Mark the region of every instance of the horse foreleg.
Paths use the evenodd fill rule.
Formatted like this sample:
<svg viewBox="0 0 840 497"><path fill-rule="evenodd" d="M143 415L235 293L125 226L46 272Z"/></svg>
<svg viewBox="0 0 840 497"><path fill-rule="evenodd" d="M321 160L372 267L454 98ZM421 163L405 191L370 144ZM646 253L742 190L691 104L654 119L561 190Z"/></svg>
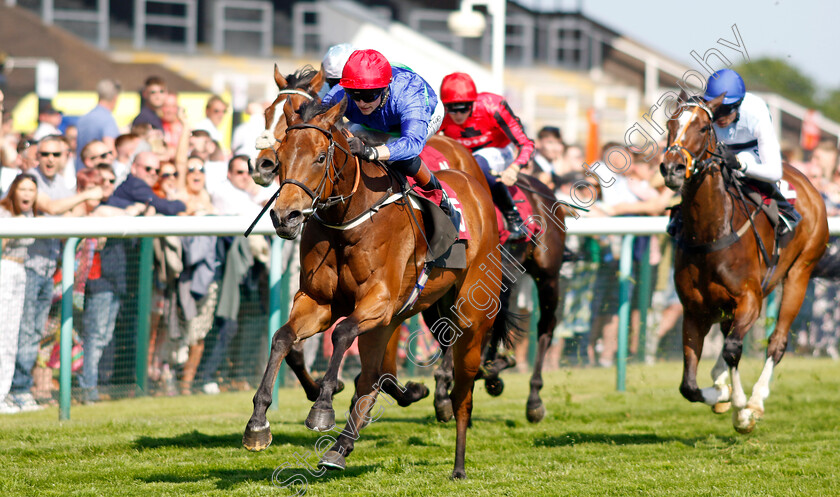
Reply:
<svg viewBox="0 0 840 497"><path fill-rule="evenodd" d="M265 372L253 400L254 407L251 418L247 424L243 438L243 445L250 451L261 451L268 447L272 440L269 423L266 418L266 412L272 401L272 393L281 361L287 356L298 336L307 337L325 328L330 318L330 311L329 306L321 306L304 294L298 293L295 299L295 303L290 314L290 320L275 333L272 339L270 354Z"/></svg>
<svg viewBox="0 0 840 497"><path fill-rule="evenodd" d="M305 422L305 426L314 431L325 432L335 427L335 415L332 403L332 397L338 385L338 374L340 365L347 350L358 336L378 326L382 325L388 304L391 300L386 288L382 285L377 285L374 289L368 292L357 304L355 309L347 318L336 324L332 334L333 352L329 362L327 370L321 382L321 387L319 395L312 407ZM382 356L377 358L377 368L381 365Z"/></svg>
<svg viewBox="0 0 840 497"><path fill-rule="evenodd" d="M680 387L680 392L686 399L692 402L704 402L703 392L698 388L696 379L697 373L697 367L702 353L703 343L706 336L712 324L702 316L696 315L687 311L684 317L683 328L682 332L683 344L684 365L682 381Z"/></svg>
<svg viewBox="0 0 840 497"><path fill-rule="evenodd" d="M384 405L380 404L375 412L371 413L371 409L374 405L379 390L384 388L388 385L393 385L398 391L400 387L393 375L389 373L382 374L380 365L385 354L385 348L388 341L388 334L400 336L393 332L395 327L385 327L359 337L359 351L362 364L362 369L356 380L356 390L349 410L346 414L346 426L338 435L337 440L327 435L323 436L334 441L332 447L324 454L319 463L320 467L336 470L342 470L346 468L346 457L354 450L355 442L360 437L360 432L364 427L380 418L384 413Z"/></svg>
<svg viewBox="0 0 840 497"><path fill-rule="evenodd" d="M712 406L715 413L720 414L725 413L731 406L730 400L732 391L732 387L729 384L729 373L727 365L723 357L723 351L721 351L711 372L713 383L712 387L702 389L702 393L704 398L704 402ZM732 328L732 320L720 323L721 332L725 337Z"/></svg>
<svg viewBox="0 0 840 497"><path fill-rule="evenodd" d="M749 433L755 425L754 413L746 408L747 398L743 388L738 367L742 355L743 339L758 317L761 307L761 302L758 291L752 291L748 289L737 302L735 306L732 330L728 333L724 341L722 355L730 370L732 385L731 403L734 408L732 416L735 429L740 433Z"/></svg>
<svg viewBox="0 0 840 497"><path fill-rule="evenodd" d="M541 313L538 325L538 342L533 374L530 383L530 392L526 406L526 416L529 422L534 423L540 422L544 417L546 413L545 407L540 397L540 391L543 386L542 370L546 353L551 344L555 327L557 323L557 316L556 311L559 300L558 275L548 276L534 278L537 283Z"/></svg>

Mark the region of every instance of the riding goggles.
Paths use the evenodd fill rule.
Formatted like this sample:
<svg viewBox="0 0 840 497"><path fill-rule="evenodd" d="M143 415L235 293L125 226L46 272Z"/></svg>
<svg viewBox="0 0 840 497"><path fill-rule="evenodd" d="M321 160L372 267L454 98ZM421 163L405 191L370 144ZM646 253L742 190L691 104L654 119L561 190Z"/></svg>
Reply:
<svg viewBox="0 0 840 497"><path fill-rule="evenodd" d="M729 116L733 112L738 110L742 102L742 100L728 104L721 104L715 111L713 116L713 120L716 121L724 117Z"/></svg>
<svg viewBox="0 0 840 497"><path fill-rule="evenodd" d="M355 101L362 101L366 103L371 103L378 99L382 95L384 88L379 88L377 89L346 89L346 92L351 99Z"/></svg>
<svg viewBox="0 0 840 497"><path fill-rule="evenodd" d="M452 113L463 113L472 111L473 104L470 102L458 102L445 105L446 111Z"/></svg>

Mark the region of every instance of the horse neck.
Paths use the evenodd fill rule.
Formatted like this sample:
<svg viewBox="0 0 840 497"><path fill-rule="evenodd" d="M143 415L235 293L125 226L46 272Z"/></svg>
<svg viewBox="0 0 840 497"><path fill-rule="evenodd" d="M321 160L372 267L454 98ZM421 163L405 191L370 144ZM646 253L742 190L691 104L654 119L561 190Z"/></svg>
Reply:
<svg viewBox="0 0 840 497"><path fill-rule="evenodd" d="M706 174L700 183L694 188L689 188L683 195L683 218L685 225L685 231L691 244L711 243L726 235L732 230L729 221L732 211L732 204L722 174L718 171L713 171Z"/></svg>
<svg viewBox="0 0 840 497"><path fill-rule="evenodd" d="M372 163L359 159L359 168L356 167L356 158L351 155L347 155L336 145L334 158L335 168L341 173L332 190L331 196L343 195L350 198L343 203L339 203L329 208L324 210L322 217L327 223L339 225L350 221L362 214L384 195L386 186L381 191L377 188L380 183L377 179L383 177L382 170ZM360 175L355 192L353 192L357 175ZM372 185L377 191L372 190ZM345 157L347 162L345 166Z"/></svg>

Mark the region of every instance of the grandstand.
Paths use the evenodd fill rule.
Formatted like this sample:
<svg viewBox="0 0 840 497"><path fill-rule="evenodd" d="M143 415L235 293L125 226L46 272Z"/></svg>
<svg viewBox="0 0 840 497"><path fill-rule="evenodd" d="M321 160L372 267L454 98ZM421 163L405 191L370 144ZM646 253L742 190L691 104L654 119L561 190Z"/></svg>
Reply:
<svg viewBox="0 0 840 497"><path fill-rule="evenodd" d="M114 4L110 9L107 1L56 0L39 2L32 0L6 0L0 20L0 45L13 61L7 67L9 101L14 104L35 86L33 67L38 60L53 60L59 67L59 90L68 91L93 88L96 78L117 76L127 89L140 88L140 75L156 72L164 76L173 90L245 93L250 101L272 96L271 66L274 62L286 73L305 63L317 65L327 46L348 40L359 46L374 46L418 71L435 86L446 73L456 70L470 72L481 85L490 82L491 38L490 28L478 39L459 38L447 28L447 16L459 6L459 0L416 1L412 0L320 0L315 2L200 0L137 1ZM569 2L536 2L537 10L512 0L506 4L505 94L529 130L548 124L560 124L570 142L585 141L587 109L597 110L602 141L619 140L665 91L679 89L676 84L691 67L582 14L579 7L565 8ZM764 95L783 139L796 144L807 109L776 95ZM836 140L840 135L840 125L824 118L819 122L823 135ZM44 34L38 37L23 35L35 32Z"/></svg>

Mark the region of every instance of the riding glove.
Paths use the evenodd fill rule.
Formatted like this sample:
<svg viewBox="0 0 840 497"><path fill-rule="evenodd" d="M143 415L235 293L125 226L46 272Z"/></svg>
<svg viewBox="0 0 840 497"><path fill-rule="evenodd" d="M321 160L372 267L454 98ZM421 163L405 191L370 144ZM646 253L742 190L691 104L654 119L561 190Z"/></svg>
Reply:
<svg viewBox="0 0 840 497"><path fill-rule="evenodd" d="M738 171L742 171L743 167L737 158L734 152L728 147L724 147L722 155L723 155L723 165L727 167L732 170Z"/></svg>
<svg viewBox="0 0 840 497"><path fill-rule="evenodd" d="M369 161L378 160L379 154L375 147L372 147L365 144L357 137L351 137L348 141L351 153L356 156Z"/></svg>

